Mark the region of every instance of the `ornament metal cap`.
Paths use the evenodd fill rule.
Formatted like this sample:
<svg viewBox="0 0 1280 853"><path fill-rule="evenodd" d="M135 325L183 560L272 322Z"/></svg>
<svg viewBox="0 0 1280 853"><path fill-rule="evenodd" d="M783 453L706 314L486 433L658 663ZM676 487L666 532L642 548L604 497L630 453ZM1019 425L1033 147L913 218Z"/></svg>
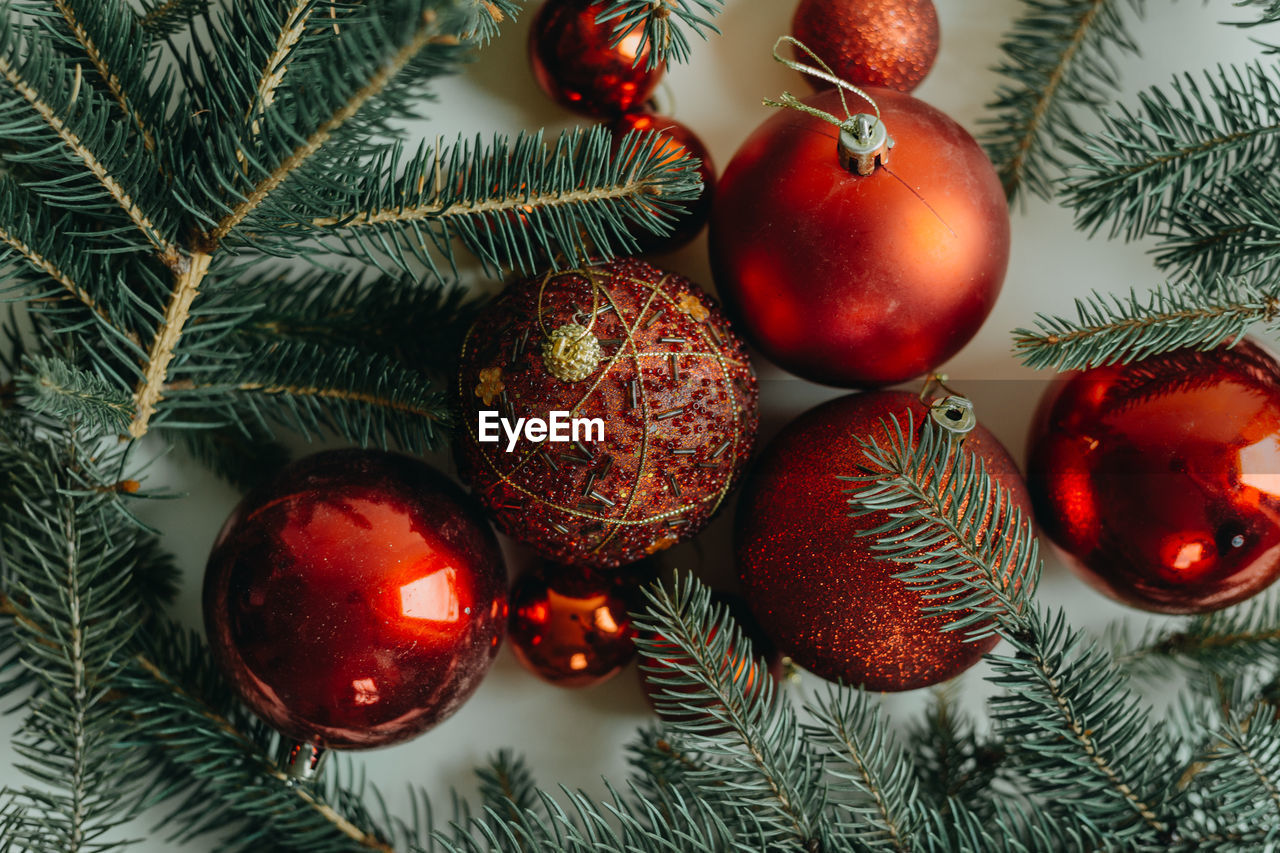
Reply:
<svg viewBox="0 0 1280 853"><path fill-rule="evenodd" d="M952 395L934 400L930 406L930 414L934 422L953 434L963 436L971 432L977 425L977 418L973 403L966 398Z"/></svg>
<svg viewBox="0 0 1280 853"><path fill-rule="evenodd" d="M838 149L841 165L847 170L863 176L870 176L878 166L887 164L889 152L895 143L888 133L883 121L874 115L861 113L851 117L840 126Z"/></svg>
<svg viewBox="0 0 1280 853"><path fill-rule="evenodd" d="M328 754L328 750L317 744L309 742L283 741L281 749L281 768L291 783L297 783L310 781L317 777L321 769L324 759Z"/></svg>
<svg viewBox="0 0 1280 853"><path fill-rule="evenodd" d="M555 377L567 382L576 382L584 379L592 374L603 357L603 350L598 340L587 327L572 323L561 326L552 332L542 344L542 354L545 365Z"/></svg>

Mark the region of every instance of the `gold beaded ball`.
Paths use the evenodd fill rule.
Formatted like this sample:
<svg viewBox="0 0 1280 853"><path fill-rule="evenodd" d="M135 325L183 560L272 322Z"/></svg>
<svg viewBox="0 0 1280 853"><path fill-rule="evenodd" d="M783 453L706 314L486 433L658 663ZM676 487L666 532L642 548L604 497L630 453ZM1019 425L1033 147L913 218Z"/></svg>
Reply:
<svg viewBox="0 0 1280 853"><path fill-rule="evenodd" d="M556 561L583 566L614 567L637 561L693 536L707 524L739 480L752 449L757 428L757 384L743 345L711 298L690 281L629 258L568 272L550 273L509 286L477 319L462 346L457 393L461 411L457 452L460 470L502 531Z"/></svg>

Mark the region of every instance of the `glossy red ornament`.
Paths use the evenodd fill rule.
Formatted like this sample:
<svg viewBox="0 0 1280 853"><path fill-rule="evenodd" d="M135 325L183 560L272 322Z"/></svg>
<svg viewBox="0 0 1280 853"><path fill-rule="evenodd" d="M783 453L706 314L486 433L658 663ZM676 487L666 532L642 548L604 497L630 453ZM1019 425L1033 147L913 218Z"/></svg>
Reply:
<svg viewBox="0 0 1280 853"><path fill-rule="evenodd" d="M510 285L478 318L464 341L457 389L462 433L455 445L461 471L502 531L558 562L591 567L614 567L634 562L692 537L707 524L736 484L750 454L757 426L757 386L744 349L711 298L691 282L632 259L544 276ZM581 423L577 442L552 441L550 431L520 432L513 445L495 422L502 417L512 429L523 419L549 422L554 411L599 421L599 428ZM479 441L482 416L488 420L490 441ZM567 422L562 437L573 438Z"/></svg>
<svg viewBox="0 0 1280 853"><path fill-rule="evenodd" d="M323 747L360 748L381 746L409 739L454 713L477 687L498 650L506 622L506 576L496 539L480 513L461 489L424 463L395 453L349 450L315 454L293 464L244 499L224 525L211 553L204 581L204 623L214 657L249 707L284 735Z"/></svg>
<svg viewBox="0 0 1280 853"><path fill-rule="evenodd" d="M1104 367L1070 375L1052 385L1040 405L1029 440L1028 481L1042 531L1069 555L1069 561L1088 582L1115 599L1144 610L1180 614L1213 611L1253 596L1274 582L1280 570L1280 363L1248 340L1233 348L1205 352L1181 351L1122 366Z"/></svg>
<svg viewBox="0 0 1280 853"><path fill-rule="evenodd" d="M716 183L716 172L709 152L701 141L689 128L673 119L648 113L633 113L620 118L611 125L612 132L619 139L629 132L658 131L664 138L663 146L660 150L667 160L673 161L687 154L700 159L698 171L703 183L703 191L700 198L686 206L686 212L676 222L672 233L664 237L654 235L646 230L637 229L635 233L642 253L665 253L674 251L691 242L704 228L709 216Z"/></svg>
<svg viewBox="0 0 1280 853"><path fill-rule="evenodd" d="M750 660L734 657L726 662L727 669L742 686L745 694L751 696L762 687L765 675L776 685L781 684L785 674L784 659L752 614L745 600L740 596L715 591L711 596L715 603L727 609L742 633L751 645L752 654ZM641 684L650 707L667 721L676 722L688 719L692 715L669 709L664 713L658 709L664 693L693 693L692 689L674 687L660 684L661 679L672 672L681 655L677 646L659 635L650 634L649 638L658 641L658 655L645 658L639 670ZM716 636L714 630L707 639Z"/></svg>
<svg viewBox="0 0 1280 853"><path fill-rule="evenodd" d="M945 114L906 94L876 88L870 92L882 110L885 127L895 142L886 163L864 176L845 169L838 152L837 129L822 120L790 109L777 112L744 143L722 176L713 205L710 236L713 267L718 291L746 337L779 366L804 378L831 385L861 387L895 383L928 372L955 354L974 336L996 302L1009 260L1010 228L1006 200L994 168L972 137ZM809 104L843 115L837 93L829 90L806 99Z"/></svg>
<svg viewBox="0 0 1280 853"><path fill-rule="evenodd" d="M638 109L650 99L664 72L663 64L647 70L650 51L648 43L641 47L641 30L637 27L613 47L615 19L597 23L596 18L607 10L608 4L586 0L547 0L534 17L529 35L529 55L534 76L541 88L562 106L590 117L608 119Z"/></svg>
<svg viewBox="0 0 1280 853"><path fill-rule="evenodd" d="M911 93L932 69L939 47L939 27L937 13L932 0L800 0L792 21L792 34L826 63L837 77L862 87L873 86ZM806 75L806 79L817 89L831 88L832 84ZM794 54L801 63L813 64L811 57L797 49Z"/></svg>
<svg viewBox="0 0 1280 853"><path fill-rule="evenodd" d="M519 577L512 586L510 597L511 610L509 636L512 650L525 667L545 681L563 687L584 687L600 683L613 677L635 657L634 631L630 613L642 603L638 582L579 567L543 563Z"/></svg>
<svg viewBox="0 0 1280 853"><path fill-rule="evenodd" d="M941 603L961 597L930 600L893 577L900 567L875 558L871 541L857 534L891 520L886 511L852 519L840 475L854 474L865 461L858 437L872 437L884 444L890 437L882 420L894 415L905 430L910 415L918 431L930 414L915 394L890 391L844 396L810 410L788 425L765 450L745 484L736 519L735 552L746 599L769 637L799 665L824 678L881 691L902 691L933 685L964 672L996 644L996 638L965 643L962 631L943 631L944 623L921 613L925 603ZM1002 484L1030 517L1031 506L1016 464L996 438L980 425L965 437L965 448L981 456L993 477Z"/></svg>

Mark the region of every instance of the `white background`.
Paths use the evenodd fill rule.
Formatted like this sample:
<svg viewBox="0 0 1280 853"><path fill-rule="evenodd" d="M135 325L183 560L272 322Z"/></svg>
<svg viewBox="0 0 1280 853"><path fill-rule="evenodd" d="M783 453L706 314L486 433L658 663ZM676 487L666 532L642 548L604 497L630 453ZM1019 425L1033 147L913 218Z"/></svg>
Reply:
<svg viewBox="0 0 1280 853"><path fill-rule="evenodd" d="M513 747L527 757L544 788L562 784L601 793L601 776L620 781L625 775L623 744L650 717L632 668L607 684L573 692L548 686L525 672L505 648L479 691L457 715L412 743L356 756L394 809L407 814L406 782L425 786L445 811L449 787L473 791L472 769L502 747ZM1160 280L1142 246L1089 238L1073 229L1070 213L1033 199L1013 215L1013 258L1001 299L979 336L947 368L955 383L976 400L981 420L1020 458L1031 411L1047 377L1024 370L1011 358L1009 329L1030 324L1036 312L1069 313L1073 299L1095 288L1112 292L1148 288ZM724 34L696 47L692 63L671 69L660 97L664 111L691 126L708 145L720 170L746 135L769 114L759 101L789 89L801 95L808 91L796 75L772 62L769 51L776 37L789 31L792 0L728 0L719 24ZM505 133L545 126L552 133L579 121L544 97L528 73L525 45L531 11L526 12L461 76L440 83L438 102L427 106L431 119L412 128L425 137ZM1277 38L1280 34L1220 26L1217 22L1247 15L1226 2L1198 3L1150 2L1148 19L1132 27L1145 56L1122 60L1125 89L1119 100L1131 104L1142 87L1167 83L1175 73L1251 59L1261 52L1249 36ZM999 79L988 68L998 60L998 41L1022 5L1014 0L937 0L943 43L935 68L915 94L947 112L974 133ZM147 506L147 518L160 528L187 575L176 607L179 618L198 626L200 578L210 542L238 495L186 459L165 458L156 476L186 497ZM1146 619L1093 593L1050 556L1040 594L1045 601L1065 606L1076 623L1101 628L1117 618ZM767 440L792 416L840 392L791 379L759 361L762 377L762 440ZM669 551L667 563L720 578L732 574L727 512L698 542ZM703 237L687 249L658 263L711 288ZM22 785L8 737L19 721L12 715L0 718L0 785ZM149 853L178 849L154 830L154 813L124 828L126 836L147 839L135 849ZM961 679L964 702L979 714L988 691L979 667ZM886 698L900 722L920 710L925 691ZM808 677L790 692L796 697L818 684ZM210 850L213 840L202 839L179 849ZM527 558L518 549L508 548L514 566Z"/></svg>

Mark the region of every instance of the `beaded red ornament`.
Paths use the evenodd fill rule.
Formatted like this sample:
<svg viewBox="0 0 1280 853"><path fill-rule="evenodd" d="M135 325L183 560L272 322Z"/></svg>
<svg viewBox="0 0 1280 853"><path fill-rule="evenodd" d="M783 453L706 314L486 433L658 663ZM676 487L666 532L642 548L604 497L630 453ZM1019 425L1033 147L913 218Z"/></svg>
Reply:
<svg viewBox="0 0 1280 853"><path fill-rule="evenodd" d="M939 48L939 27L937 13L932 0L801 0L793 17L792 34L830 67L836 76L856 85L882 87L908 92L914 90L931 70ZM806 75L805 79L817 89L831 88L830 82ZM807 62L809 57L797 49L796 58Z"/></svg>
<svg viewBox="0 0 1280 853"><path fill-rule="evenodd" d="M467 335L460 358L458 393L462 434L457 444L458 466L503 532L533 547L549 559L574 565L613 567L634 562L693 536L706 525L735 485L750 454L757 426L757 385L743 347L709 296L687 280L632 259L572 271L548 274L511 285L483 312ZM521 430L514 441L480 441L482 415L491 426L500 417L510 426L532 419L549 422L554 411L599 424L582 423L575 441L553 442L549 432Z"/></svg>
<svg viewBox="0 0 1280 853"><path fill-rule="evenodd" d="M506 573L497 540L478 509L459 487L419 460L386 452L350 450L316 454L294 463L244 499L226 522L213 548L204 580L204 618L212 654L248 706L285 736L319 747L366 748L406 741L454 713L478 686L497 652L506 624Z"/></svg>
<svg viewBox="0 0 1280 853"><path fill-rule="evenodd" d="M1070 556L1069 563L1096 589L1131 606L1162 613L1199 613L1220 609L1259 593L1280 576L1280 362L1248 340L1232 348L1203 352L1184 350L1131 363L1075 373L1051 386L1041 403L1031 433L1028 454L1028 483L1042 530Z"/></svg>
<svg viewBox="0 0 1280 853"><path fill-rule="evenodd" d="M801 666L826 679L883 691L904 691L942 682L969 668L997 643L997 638L965 643L963 631L944 631L945 622L925 615L921 607L963 597L962 589L952 597L937 597L946 590L931 590L929 598L892 577L901 567L876 558L872 541L858 534L892 520L886 510L853 519L837 475L855 473L866 461L858 438L872 437L883 445L890 437L884 421L894 415L905 430L910 415L918 430L931 413L915 394L893 391L844 396L806 412L786 427L764 451L745 484L736 519L735 552L745 595L760 624L781 650ZM964 437L964 448L982 457L988 470L1030 518L1031 505L1016 465L999 441L979 424Z"/></svg>

